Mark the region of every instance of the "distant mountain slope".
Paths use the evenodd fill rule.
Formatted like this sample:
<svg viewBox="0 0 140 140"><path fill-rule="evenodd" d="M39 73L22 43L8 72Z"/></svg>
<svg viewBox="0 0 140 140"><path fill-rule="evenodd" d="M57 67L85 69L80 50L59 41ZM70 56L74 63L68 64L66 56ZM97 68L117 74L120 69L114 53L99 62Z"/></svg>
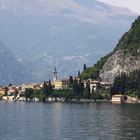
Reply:
<svg viewBox="0 0 140 140"><path fill-rule="evenodd" d="M4 45L1 41L0 44L0 85L7 85L9 83L15 83L13 84L21 83L27 81L29 74L18 62L14 59L12 55L9 51ZM31 76L30 78L32 79Z"/></svg>
<svg viewBox="0 0 140 140"><path fill-rule="evenodd" d="M1 39L7 47L14 55L17 61L23 66L31 71L33 76L39 80L43 80L51 78L51 73L54 66L56 66L60 77L64 77L70 74L75 75L84 63L88 65L92 65L102 56L106 54L111 51L122 33L128 30L131 23L137 15L127 9L123 8L115 7L93 0L28 0L0 0L0 30L1 28L0 37ZM29 82L31 77L28 77Z"/></svg>
<svg viewBox="0 0 140 140"><path fill-rule="evenodd" d="M96 79L99 75L101 77L102 81L106 82L113 83L114 78L119 75L119 74L124 73L128 74L136 70L139 70L140 68L140 17L138 17L134 23L133 22L132 26L129 31L124 34L117 45L113 52L112 52L108 55L104 57L99 61L97 63L94 67L87 69L84 73L83 71L82 76L86 78L86 76L89 77L93 77L93 75Z"/></svg>
<svg viewBox="0 0 140 140"><path fill-rule="evenodd" d="M136 15L126 8L122 8L114 7L113 6L102 3L95 0L85 0L87 1L81 0L38 0L40 1L34 0L11 0L1 0L0 3L0 10L2 11L6 11L14 14L20 17L26 15L49 15L53 16L56 15L68 17L74 17L79 19L82 20L90 22L95 23L105 20L109 19L109 17L114 16L112 17L120 15L121 16L130 16Z"/></svg>

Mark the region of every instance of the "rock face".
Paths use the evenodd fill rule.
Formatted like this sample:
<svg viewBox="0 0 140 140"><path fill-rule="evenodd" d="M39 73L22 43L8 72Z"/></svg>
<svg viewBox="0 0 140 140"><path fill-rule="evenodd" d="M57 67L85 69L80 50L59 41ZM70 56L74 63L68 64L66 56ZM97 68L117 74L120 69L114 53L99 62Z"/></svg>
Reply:
<svg viewBox="0 0 140 140"><path fill-rule="evenodd" d="M100 76L102 80L102 81L106 82L113 83L114 78L123 72L124 73L128 74L133 71L136 70L140 69L140 17L138 17L138 18L132 25L131 29L126 33L123 36L119 42L117 46L112 53L103 66L101 71L100 72Z"/></svg>
<svg viewBox="0 0 140 140"><path fill-rule="evenodd" d="M101 76L102 81L106 82L113 83L114 78L123 72L124 73L130 74L129 73L140 68L140 56L134 57L136 56L127 56L125 51L121 50L119 50L117 51L110 57L109 58L105 64L104 65L100 73L100 78Z"/></svg>

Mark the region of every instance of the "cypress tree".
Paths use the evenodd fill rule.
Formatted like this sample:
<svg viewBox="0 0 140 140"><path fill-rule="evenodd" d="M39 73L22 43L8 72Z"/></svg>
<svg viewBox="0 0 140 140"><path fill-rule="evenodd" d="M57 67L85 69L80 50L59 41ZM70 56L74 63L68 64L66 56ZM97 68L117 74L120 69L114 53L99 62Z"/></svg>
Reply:
<svg viewBox="0 0 140 140"><path fill-rule="evenodd" d="M73 83L73 78L70 74L69 81L69 86L72 87Z"/></svg>
<svg viewBox="0 0 140 140"><path fill-rule="evenodd" d="M138 72L138 97L140 100L140 69Z"/></svg>
<svg viewBox="0 0 140 140"><path fill-rule="evenodd" d="M84 64L83 71L85 71L87 69L86 64Z"/></svg>
<svg viewBox="0 0 140 140"><path fill-rule="evenodd" d="M52 92L53 89L52 88L51 81L49 79L48 91L48 96L50 96L51 95L53 91Z"/></svg>
<svg viewBox="0 0 140 140"><path fill-rule="evenodd" d="M46 98L48 95L48 87L47 82L44 81L43 86L43 92Z"/></svg>
<svg viewBox="0 0 140 140"><path fill-rule="evenodd" d="M79 69L78 74L78 76L76 77L80 78L81 74Z"/></svg>
<svg viewBox="0 0 140 140"><path fill-rule="evenodd" d="M76 78L76 76L73 83L73 90L76 97L78 94L78 82Z"/></svg>

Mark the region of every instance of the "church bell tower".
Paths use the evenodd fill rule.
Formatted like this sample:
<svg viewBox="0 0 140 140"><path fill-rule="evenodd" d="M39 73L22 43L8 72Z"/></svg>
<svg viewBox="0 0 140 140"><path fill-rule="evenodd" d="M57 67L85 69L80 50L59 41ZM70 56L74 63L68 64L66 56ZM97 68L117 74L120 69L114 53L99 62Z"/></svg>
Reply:
<svg viewBox="0 0 140 140"><path fill-rule="evenodd" d="M57 79L57 72L56 67L54 67L53 74L53 81L54 83Z"/></svg>

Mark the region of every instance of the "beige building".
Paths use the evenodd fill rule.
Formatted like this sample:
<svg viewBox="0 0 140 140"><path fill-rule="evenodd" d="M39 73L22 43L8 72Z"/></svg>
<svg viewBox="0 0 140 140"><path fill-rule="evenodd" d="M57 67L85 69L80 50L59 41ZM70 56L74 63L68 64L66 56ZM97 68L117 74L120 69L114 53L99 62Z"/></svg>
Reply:
<svg viewBox="0 0 140 140"><path fill-rule="evenodd" d="M54 89L68 89L69 87L69 80L65 79L67 80L57 80L52 83L52 84L54 87Z"/></svg>
<svg viewBox="0 0 140 140"><path fill-rule="evenodd" d="M0 96L3 96L6 91L7 90L3 87L0 87Z"/></svg>
<svg viewBox="0 0 140 140"><path fill-rule="evenodd" d="M62 89L62 81L61 80L57 80L53 82L54 88L57 89Z"/></svg>
<svg viewBox="0 0 140 140"><path fill-rule="evenodd" d="M28 83L30 84L25 84L21 85L21 90L24 91L26 90L24 89L30 89L28 88L35 89L40 89L41 87L41 85L36 83Z"/></svg>
<svg viewBox="0 0 140 140"><path fill-rule="evenodd" d="M69 80L65 79L67 80L62 80L62 89L68 89L69 87Z"/></svg>

